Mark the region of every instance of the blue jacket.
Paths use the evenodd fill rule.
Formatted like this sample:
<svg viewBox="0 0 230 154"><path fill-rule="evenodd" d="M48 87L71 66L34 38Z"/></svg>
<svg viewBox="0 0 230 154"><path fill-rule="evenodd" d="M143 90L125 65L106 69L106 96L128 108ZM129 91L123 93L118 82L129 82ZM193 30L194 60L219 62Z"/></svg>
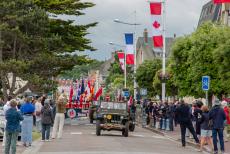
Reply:
<svg viewBox="0 0 230 154"><path fill-rule="evenodd" d="M33 114L31 113L35 112L35 106L33 104L29 103L24 103L21 107L20 109L22 114Z"/></svg>
<svg viewBox="0 0 230 154"><path fill-rule="evenodd" d="M224 121L226 120L226 116L224 110L220 107L222 106L214 106L209 113L209 119L213 121L213 129L224 129Z"/></svg>
<svg viewBox="0 0 230 154"><path fill-rule="evenodd" d="M11 132L11 133L14 132L20 132L20 121L24 120L23 119L22 115L15 109L17 108L11 108L6 111L6 115L5 116L7 121L6 126L6 131Z"/></svg>

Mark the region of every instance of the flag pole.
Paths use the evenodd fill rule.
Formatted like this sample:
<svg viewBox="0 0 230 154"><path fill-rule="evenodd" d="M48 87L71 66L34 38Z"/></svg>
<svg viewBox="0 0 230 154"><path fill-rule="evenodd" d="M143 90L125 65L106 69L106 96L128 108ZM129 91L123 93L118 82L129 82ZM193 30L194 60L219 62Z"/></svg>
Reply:
<svg viewBox="0 0 230 154"><path fill-rule="evenodd" d="M166 71L166 56L165 58L166 54L166 0L164 0L162 1L163 7L163 51L162 55L163 53L162 58L162 72L163 70L162 75L164 79L165 77ZM165 102L166 89L166 85L165 80L163 79L162 86L162 102Z"/></svg>
<svg viewBox="0 0 230 154"><path fill-rule="evenodd" d="M124 83L125 81L124 85L125 83L125 88L127 88L127 75L126 62L126 50L124 50Z"/></svg>

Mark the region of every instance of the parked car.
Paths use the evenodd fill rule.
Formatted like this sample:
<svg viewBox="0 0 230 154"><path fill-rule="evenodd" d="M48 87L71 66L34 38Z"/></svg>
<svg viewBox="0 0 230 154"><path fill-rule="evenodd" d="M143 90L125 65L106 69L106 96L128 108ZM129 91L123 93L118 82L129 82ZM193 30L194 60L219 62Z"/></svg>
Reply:
<svg viewBox="0 0 230 154"><path fill-rule="evenodd" d="M5 119L3 110L0 110L0 140L4 139L3 138L4 132L5 123Z"/></svg>

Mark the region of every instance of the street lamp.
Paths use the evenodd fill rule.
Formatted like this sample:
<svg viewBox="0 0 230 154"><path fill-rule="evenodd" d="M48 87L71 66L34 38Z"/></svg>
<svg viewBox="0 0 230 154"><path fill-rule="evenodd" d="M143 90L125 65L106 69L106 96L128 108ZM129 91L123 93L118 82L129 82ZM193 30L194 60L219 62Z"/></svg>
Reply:
<svg viewBox="0 0 230 154"><path fill-rule="evenodd" d="M130 25L130 26L134 26L135 30L134 28L134 42L136 41L136 26L142 25L140 23L136 23L136 15L136 11L134 12L135 14L135 22L133 23L132 23L121 21L118 19L114 19L114 22L121 24ZM136 44L134 43L134 98L136 101L136 94L137 86L135 74L136 74Z"/></svg>
<svg viewBox="0 0 230 154"><path fill-rule="evenodd" d="M126 89L127 85L127 75L126 62L126 52L124 52L124 83L125 81L124 85L125 84L124 86ZM117 46L124 48L126 46L118 44L111 42L109 42L110 45Z"/></svg>

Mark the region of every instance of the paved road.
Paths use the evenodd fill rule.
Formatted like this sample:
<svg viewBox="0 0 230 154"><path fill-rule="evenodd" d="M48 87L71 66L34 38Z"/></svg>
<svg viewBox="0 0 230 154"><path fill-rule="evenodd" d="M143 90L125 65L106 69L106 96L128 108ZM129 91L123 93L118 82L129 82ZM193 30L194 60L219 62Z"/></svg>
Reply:
<svg viewBox="0 0 230 154"><path fill-rule="evenodd" d="M42 154L194 154L199 153L194 148L190 147L182 148L179 143L149 131L141 128L137 128L135 132L131 133L129 137L122 137L121 132L117 132L113 131L109 132L106 131L102 132L102 136L95 136L95 125L90 125L86 122L82 122L72 126L68 125L64 127L64 134L62 139L56 139L51 142L38 142L29 149L22 154L33 154L37 153Z"/></svg>

